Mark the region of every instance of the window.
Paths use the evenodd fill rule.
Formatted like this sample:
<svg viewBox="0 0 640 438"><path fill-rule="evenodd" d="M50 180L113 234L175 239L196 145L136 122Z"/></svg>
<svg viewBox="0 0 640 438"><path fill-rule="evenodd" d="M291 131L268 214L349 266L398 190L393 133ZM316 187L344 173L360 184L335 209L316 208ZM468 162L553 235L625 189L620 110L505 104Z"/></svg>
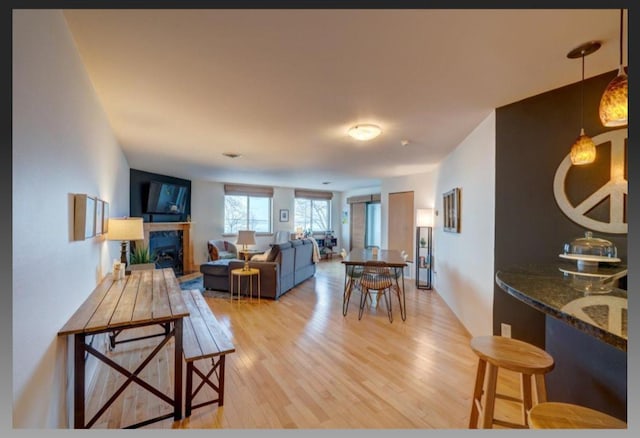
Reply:
<svg viewBox="0 0 640 438"><path fill-rule="evenodd" d="M272 230L271 220L272 216L272 205L273 189L269 187L229 184L225 184L224 229L224 234L237 234L237 230L252 230L258 233L270 233Z"/></svg>
<svg viewBox="0 0 640 438"><path fill-rule="evenodd" d="M295 196L294 225L295 229L310 230L313 232L320 232L331 231L331 201L333 194L332 192L317 191L300 189L295 189Z"/></svg>
<svg viewBox="0 0 640 438"><path fill-rule="evenodd" d="M294 225L296 229L300 227L304 230L310 229L314 232L322 232L331 230L330 200L325 200L311 199L295 198L295 218Z"/></svg>
<svg viewBox="0 0 640 438"><path fill-rule="evenodd" d="M238 230L253 230L259 233L267 233L271 232L271 198L240 195L225 195L225 206L224 233L236 234Z"/></svg>
<svg viewBox="0 0 640 438"><path fill-rule="evenodd" d="M306 199L296 198L295 222L294 225L296 229L300 227L304 230L310 229L314 232L327 231L331 230L331 202L329 201L317 199Z"/></svg>

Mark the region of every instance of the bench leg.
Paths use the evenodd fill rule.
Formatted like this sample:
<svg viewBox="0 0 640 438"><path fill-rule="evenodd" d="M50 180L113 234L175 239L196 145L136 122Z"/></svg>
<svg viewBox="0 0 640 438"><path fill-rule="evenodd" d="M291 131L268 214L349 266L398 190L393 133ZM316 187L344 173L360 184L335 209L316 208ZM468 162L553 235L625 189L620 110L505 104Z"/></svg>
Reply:
<svg viewBox="0 0 640 438"><path fill-rule="evenodd" d="M191 361L187 363L186 378L186 386L185 390L186 394L185 401L185 416L188 417L191 415L192 405L192 397L193 375L193 362Z"/></svg>
<svg viewBox="0 0 640 438"><path fill-rule="evenodd" d="M185 390L186 394L185 403L185 416L189 417L193 409L211 404L216 403L221 407L224 403L225 355L221 355L217 360L214 358L211 359L212 367L209 372L205 374L195 366L195 361L191 361L187 362L187 367L186 386ZM217 398L193 405L193 400L197 394L206 384L217 393ZM194 390L193 386L193 377L196 373L202 380ZM217 385L210 377L217 376Z"/></svg>

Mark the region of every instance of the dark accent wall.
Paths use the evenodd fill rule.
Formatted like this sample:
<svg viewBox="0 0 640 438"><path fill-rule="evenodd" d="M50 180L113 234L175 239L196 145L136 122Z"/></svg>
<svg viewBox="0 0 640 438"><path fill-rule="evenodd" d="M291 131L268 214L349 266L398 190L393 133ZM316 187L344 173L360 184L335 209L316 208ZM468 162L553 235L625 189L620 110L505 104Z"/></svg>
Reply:
<svg viewBox="0 0 640 438"><path fill-rule="evenodd" d="M130 216L135 217L143 217L144 222L185 222L191 213L191 181L184 179L134 169L130 169ZM188 186L188 194L184 214L146 214L146 207L149 189L149 182L156 181Z"/></svg>
<svg viewBox="0 0 640 438"><path fill-rule="evenodd" d="M558 208L553 191L553 183L556 170L569 151L580 130L581 86L579 82L496 109L496 162L495 271L517 264L544 264L557 262L565 243L583 235L587 229L571 220ZM552 331L544 314L512 297L495 284L494 291L493 326L494 334L500 334L500 323L505 322L512 325L512 336L553 351L557 366L548 379L550 399L571 399L598 408L602 399L608 400L609 412L626 418L626 354L611 353L608 348L600 348L597 356L593 358L585 348L586 342L575 343L565 342L578 336L573 328L561 322L554 324ZM599 146L597 162L583 167L572 166L567 176L567 191L572 198L583 199L609 179L609 148ZM599 100L603 91L617 72L612 71L586 80L584 84L584 127L587 135L593 137L606 131L620 128L603 128L598 117ZM601 233L594 230L594 235L611 241L618 247L618 255L625 263L627 258L627 235ZM605 394L597 373L606 370L606 375L619 376L615 395ZM589 214L600 221L608 215L608 205L600 205ZM581 373L571 373L576 361L589 361L588 370Z"/></svg>

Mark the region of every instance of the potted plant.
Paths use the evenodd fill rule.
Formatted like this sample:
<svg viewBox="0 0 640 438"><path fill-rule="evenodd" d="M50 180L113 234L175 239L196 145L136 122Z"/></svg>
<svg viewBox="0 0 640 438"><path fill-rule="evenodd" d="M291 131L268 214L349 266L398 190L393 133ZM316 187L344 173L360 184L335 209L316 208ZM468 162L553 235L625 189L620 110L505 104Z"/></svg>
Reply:
<svg viewBox="0 0 640 438"><path fill-rule="evenodd" d="M144 266L137 266L137 268L148 269L154 269L156 264L151 261L150 253L147 246L143 245L136 245L132 252L130 256L130 265L146 265Z"/></svg>
<svg viewBox="0 0 640 438"><path fill-rule="evenodd" d="M423 249L426 245L426 241L424 237L421 237L419 243L420 241L420 245Z"/></svg>

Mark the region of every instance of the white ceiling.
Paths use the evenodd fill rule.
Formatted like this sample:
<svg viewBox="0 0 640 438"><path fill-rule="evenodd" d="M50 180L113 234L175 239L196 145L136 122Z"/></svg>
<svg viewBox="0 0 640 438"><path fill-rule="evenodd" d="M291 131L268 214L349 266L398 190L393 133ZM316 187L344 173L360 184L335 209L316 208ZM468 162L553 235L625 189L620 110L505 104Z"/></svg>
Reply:
<svg viewBox="0 0 640 438"><path fill-rule="evenodd" d="M65 16L95 89L132 168L190 179L322 189L339 191L379 184L380 179L431 170L495 108L581 80L581 60L566 58L568 51L592 39L602 42L601 49L584 59L586 78L617 69L619 54L619 9L522 10L204 10L65 10ZM347 128L358 123L377 123L384 133L372 142L361 143L347 136ZM226 152L242 154L241 158L231 159L221 155Z"/></svg>

